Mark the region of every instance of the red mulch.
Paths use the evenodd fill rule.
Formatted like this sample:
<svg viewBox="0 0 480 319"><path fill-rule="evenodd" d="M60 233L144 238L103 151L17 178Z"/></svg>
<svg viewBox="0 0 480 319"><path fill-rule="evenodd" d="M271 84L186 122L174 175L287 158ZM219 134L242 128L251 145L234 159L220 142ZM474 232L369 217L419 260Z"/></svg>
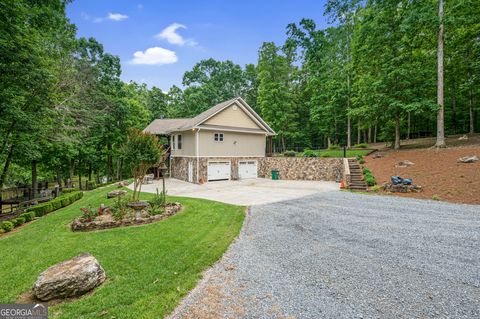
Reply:
<svg viewBox="0 0 480 319"><path fill-rule="evenodd" d="M392 175L396 175L406 178L413 178L413 183L422 186L423 191L419 193L395 194L400 196L430 199L435 195L441 200L450 202L474 204L480 204L480 161L473 163L466 164L462 163L457 163L458 157L470 156L475 155L480 158L480 146L465 146L460 148L434 149L417 149L379 152L385 155L383 158L372 158L373 153L365 158L366 162L365 165L371 170L379 185L389 182ZM414 163L415 165L405 168L396 167L395 164L403 160L408 160Z"/></svg>

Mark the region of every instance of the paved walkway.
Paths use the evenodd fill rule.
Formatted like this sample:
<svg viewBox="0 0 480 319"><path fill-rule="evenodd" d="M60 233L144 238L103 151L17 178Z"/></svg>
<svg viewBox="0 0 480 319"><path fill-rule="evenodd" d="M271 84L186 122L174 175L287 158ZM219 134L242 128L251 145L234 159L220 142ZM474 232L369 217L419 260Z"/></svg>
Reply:
<svg viewBox="0 0 480 319"><path fill-rule="evenodd" d="M209 199L222 202L239 205L256 205L294 199L321 192L330 192L339 189L339 184L334 182L316 181L309 181L273 180L260 178L235 181L221 181L209 182L202 185L194 184L175 179L166 179L167 194L170 195ZM161 191L162 187L162 181L156 181L151 184L146 184L142 185L142 192L155 193L157 188ZM133 189L133 184L128 187Z"/></svg>
<svg viewBox="0 0 480 319"><path fill-rule="evenodd" d="M293 200L252 207L240 236L220 261L206 273L204 278L170 318L472 318L480 318L480 206L462 205L385 196L373 196L339 192L317 194Z"/></svg>

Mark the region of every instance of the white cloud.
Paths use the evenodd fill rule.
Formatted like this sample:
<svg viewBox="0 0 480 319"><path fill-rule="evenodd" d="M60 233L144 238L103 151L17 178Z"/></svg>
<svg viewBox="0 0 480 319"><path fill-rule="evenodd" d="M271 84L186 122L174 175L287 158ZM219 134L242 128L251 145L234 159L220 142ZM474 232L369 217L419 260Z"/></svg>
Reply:
<svg viewBox="0 0 480 319"><path fill-rule="evenodd" d="M164 48L158 47L147 48L145 51L137 51L133 54L134 58L131 61L132 64L159 65L177 63L178 59L175 52Z"/></svg>
<svg viewBox="0 0 480 319"><path fill-rule="evenodd" d="M129 16L118 13L109 13L108 15L108 19L110 20L117 21L121 21L127 19L128 17Z"/></svg>
<svg viewBox="0 0 480 319"><path fill-rule="evenodd" d="M155 37L158 39L165 40L172 44L182 46L186 45L191 46L193 47L198 45L198 43L192 39L185 39L178 33L177 32L178 29L188 29L185 25L177 23L173 23L164 29L158 34Z"/></svg>

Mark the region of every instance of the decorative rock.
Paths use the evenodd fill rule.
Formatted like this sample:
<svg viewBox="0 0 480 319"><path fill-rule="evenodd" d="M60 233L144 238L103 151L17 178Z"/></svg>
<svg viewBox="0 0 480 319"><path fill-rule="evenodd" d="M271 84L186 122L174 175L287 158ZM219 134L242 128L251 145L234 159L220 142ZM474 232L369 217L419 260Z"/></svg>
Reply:
<svg viewBox="0 0 480 319"><path fill-rule="evenodd" d="M125 190L114 190L107 193L107 198L112 198L125 195L126 193L127 195L127 191Z"/></svg>
<svg viewBox="0 0 480 319"><path fill-rule="evenodd" d="M71 231L89 231L106 229L146 224L165 219L178 213L182 208L180 203L174 202L176 203L167 203L165 210L163 213L151 216L147 210L134 211L136 213L132 216L126 216L121 220L115 220L111 214L98 216L92 221L87 221L81 218L76 218L70 225Z"/></svg>
<svg viewBox="0 0 480 319"><path fill-rule="evenodd" d="M95 257L88 253L83 253L71 259L53 266L41 273L33 287L33 295L40 300L45 301L56 299L61 299L78 296L82 295L103 283L106 277L105 272Z"/></svg>
<svg viewBox="0 0 480 319"><path fill-rule="evenodd" d="M122 181L118 183L118 186L121 187L125 187L129 185L129 183L126 179L125 181Z"/></svg>
<svg viewBox="0 0 480 319"><path fill-rule="evenodd" d="M384 154L383 153L379 153L377 152L373 154L372 157L373 159L382 158L384 157Z"/></svg>
<svg viewBox="0 0 480 319"><path fill-rule="evenodd" d="M460 137L459 136L458 140L468 140L468 136L466 135L464 135Z"/></svg>
<svg viewBox="0 0 480 319"><path fill-rule="evenodd" d="M382 185L382 189L385 191L397 193L406 193L413 192L417 193L422 191L422 187L418 185L413 185L397 184L395 185L390 183L386 183Z"/></svg>
<svg viewBox="0 0 480 319"><path fill-rule="evenodd" d="M408 160L405 160L401 161L397 163L397 167L404 167L402 168L413 166L414 164L414 163Z"/></svg>
<svg viewBox="0 0 480 319"><path fill-rule="evenodd" d="M478 157L474 155L475 156L467 156L459 158L457 162L462 163L473 163L479 161L479 159Z"/></svg>

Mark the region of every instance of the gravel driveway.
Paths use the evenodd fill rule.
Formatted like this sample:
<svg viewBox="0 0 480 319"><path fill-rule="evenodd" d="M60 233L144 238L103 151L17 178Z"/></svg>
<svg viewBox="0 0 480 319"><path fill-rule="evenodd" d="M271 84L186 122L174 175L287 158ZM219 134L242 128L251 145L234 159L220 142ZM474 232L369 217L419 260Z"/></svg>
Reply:
<svg viewBox="0 0 480 319"><path fill-rule="evenodd" d="M361 195L344 192L333 192L313 195L299 199L252 207L241 234L220 262L210 269L200 283L177 309L171 318L447 318L480 318L480 206L459 205L394 197Z"/></svg>

